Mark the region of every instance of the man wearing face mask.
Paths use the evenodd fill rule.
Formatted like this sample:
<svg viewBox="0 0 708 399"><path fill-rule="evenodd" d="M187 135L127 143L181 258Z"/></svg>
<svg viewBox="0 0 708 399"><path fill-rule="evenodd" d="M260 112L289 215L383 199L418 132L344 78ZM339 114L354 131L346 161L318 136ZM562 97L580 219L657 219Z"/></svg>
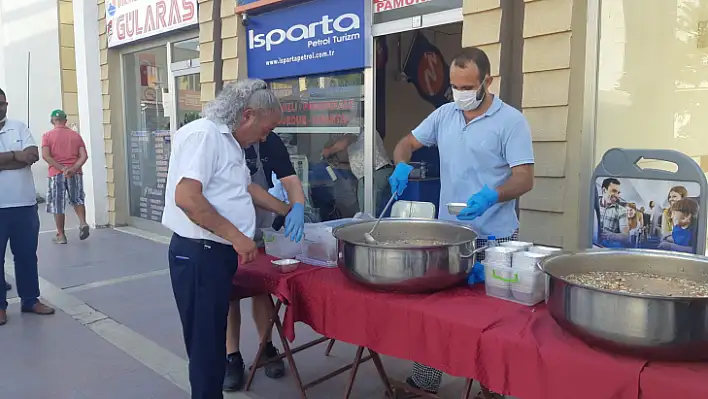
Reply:
<svg viewBox="0 0 708 399"><path fill-rule="evenodd" d="M456 220L469 224L478 235L477 247L486 246L487 236L495 236L498 241L507 241L516 239L519 224L515 208L517 198L533 189L534 159L529 125L522 114L488 91L492 81L489 59L483 51L475 47L466 49L451 62L450 79L455 102L444 105L434 111L415 129L398 143L394 151L395 170L389 180L393 194L401 195L407 186L409 173L414 169L408 164L414 151L426 146L437 146L440 154L440 172L441 186L439 219ZM430 392L438 392L443 372L415 363L412 376L406 382L413 387ZM465 201L468 206L456 217L449 213L445 204ZM493 398L496 394L483 387L482 397Z"/></svg>

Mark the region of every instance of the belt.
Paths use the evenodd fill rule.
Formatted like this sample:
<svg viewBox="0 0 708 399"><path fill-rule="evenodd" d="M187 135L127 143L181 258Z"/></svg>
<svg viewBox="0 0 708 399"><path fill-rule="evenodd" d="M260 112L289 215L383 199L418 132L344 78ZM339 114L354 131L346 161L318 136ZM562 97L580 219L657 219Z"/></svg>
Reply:
<svg viewBox="0 0 708 399"><path fill-rule="evenodd" d="M179 237L181 239L195 243L201 245L220 246L228 248L232 248L232 246L231 245L218 242L212 240L204 239L197 239L185 237L179 235L175 233L175 236Z"/></svg>

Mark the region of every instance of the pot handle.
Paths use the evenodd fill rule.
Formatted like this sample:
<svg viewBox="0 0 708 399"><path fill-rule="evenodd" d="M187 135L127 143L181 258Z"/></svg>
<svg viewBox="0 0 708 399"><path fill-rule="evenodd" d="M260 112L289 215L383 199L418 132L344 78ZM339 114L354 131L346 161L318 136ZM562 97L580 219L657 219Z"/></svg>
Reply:
<svg viewBox="0 0 708 399"><path fill-rule="evenodd" d="M482 251L487 249L489 247L485 246L482 246L482 247L474 249L468 254L461 254L460 256L463 258L469 258ZM469 247L469 244L468 245Z"/></svg>

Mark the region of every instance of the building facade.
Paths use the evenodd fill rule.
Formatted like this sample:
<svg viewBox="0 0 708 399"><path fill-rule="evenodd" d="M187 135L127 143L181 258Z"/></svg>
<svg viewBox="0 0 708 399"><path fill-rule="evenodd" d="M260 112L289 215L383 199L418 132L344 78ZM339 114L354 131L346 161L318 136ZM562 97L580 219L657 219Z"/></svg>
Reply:
<svg viewBox="0 0 708 399"><path fill-rule="evenodd" d="M494 80L491 91L522 111L531 124L536 160L535 189L519 201L520 237L536 243L573 249L589 246L593 189L590 179L604 152L613 147L677 149L693 158L703 168L708 168L707 136L700 133L700 106L708 82L701 77L708 72L706 49L707 0L678 0L655 10L636 0L432 0L426 1L356 0L362 2L361 41L362 63L293 76L294 67L282 68L267 79L286 106L284 122L278 128L309 191L314 221L348 216L355 210L374 210L378 171L375 134L381 134L388 155L398 139L435 108L436 101L450 100L443 73L452 56L463 47L478 46L489 54ZM87 85L87 98L100 87L100 131L91 131L105 155L105 200L98 210L110 225L131 224L157 232L169 134L199 113L199 103L210 101L227 82L265 73L248 62L262 55L252 37L260 32L256 22L273 21L299 7L307 7L302 1L272 0L203 0L168 2L160 0L98 0L96 8L98 35L99 82ZM144 14L158 4L177 4L183 21L142 38L114 39L121 29L106 2ZM363 148L357 153L352 149L324 161L319 156L345 133L360 133ZM357 178L354 166L363 154L363 204L356 202ZM284 21L281 26L267 26L284 31L305 20ZM435 184L434 178L422 179L420 192ZM183 22L190 14L188 4L196 4L194 19ZM419 61L441 60L442 69ZM311 0L328 10L329 0ZM329 107L326 119L315 107ZM93 0L82 0L86 7L92 7ZM337 178L327 179L330 168Z"/></svg>
<svg viewBox="0 0 708 399"><path fill-rule="evenodd" d="M7 116L24 122L29 125L36 142L40 143L43 133L51 129L49 117L52 110L60 108L67 112L69 123L80 130L79 126L73 17L72 0L39 0L31 2L21 2L9 0L1 0L0 5L0 87L6 92L10 106ZM36 187L40 195L45 196L48 165L41 159L33 168Z"/></svg>

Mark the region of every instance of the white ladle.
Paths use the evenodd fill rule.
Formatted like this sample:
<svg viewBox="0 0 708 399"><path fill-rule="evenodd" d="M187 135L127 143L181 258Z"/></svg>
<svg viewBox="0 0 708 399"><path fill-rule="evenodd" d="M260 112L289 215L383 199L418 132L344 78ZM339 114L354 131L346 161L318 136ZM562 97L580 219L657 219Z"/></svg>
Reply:
<svg viewBox="0 0 708 399"><path fill-rule="evenodd" d="M372 244L377 243L376 239L372 236L375 230L390 207L394 201L396 194L394 193L389 200L373 227L368 233L364 233L364 237L367 243Z"/></svg>

